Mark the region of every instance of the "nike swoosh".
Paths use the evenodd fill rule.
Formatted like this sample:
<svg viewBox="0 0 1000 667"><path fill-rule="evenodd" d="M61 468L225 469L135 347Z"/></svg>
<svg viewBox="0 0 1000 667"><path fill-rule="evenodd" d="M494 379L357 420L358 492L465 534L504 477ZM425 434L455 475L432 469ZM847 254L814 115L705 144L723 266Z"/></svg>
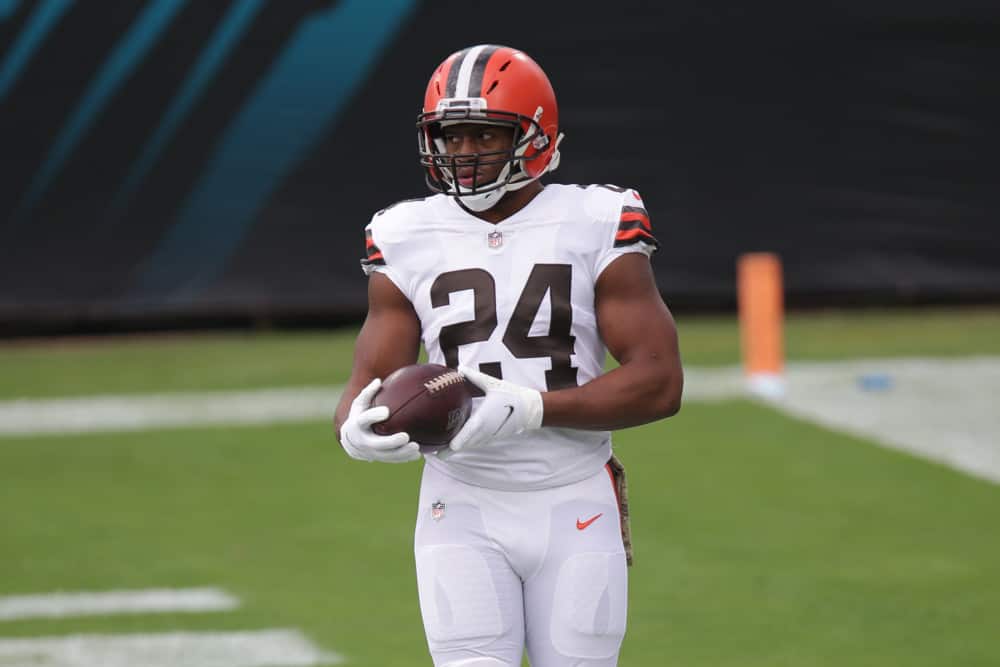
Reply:
<svg viewBox="0 0 1000 667"><path fill-rule="evenodd" d="M508 414L501 423L495 431L493 435L495 436L504 426L513 414L514 407L510 405L505 406L508 410Z"/></svg>
<svg viewBox="0 0 1000 667"><path fill-rule="evenodd" d="M587 520L582 522L577 518L576 527L577 529L582 531L588 527L599 518L604 514L600 513Z"/></svg>

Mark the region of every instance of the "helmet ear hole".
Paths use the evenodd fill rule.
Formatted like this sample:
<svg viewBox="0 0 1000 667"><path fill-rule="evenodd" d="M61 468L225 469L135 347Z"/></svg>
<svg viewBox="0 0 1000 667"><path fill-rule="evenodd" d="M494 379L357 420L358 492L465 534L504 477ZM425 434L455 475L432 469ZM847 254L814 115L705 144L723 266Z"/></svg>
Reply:
<svg viewBox="0 0 1000 667"><path fill-rule="evenodd" d="M545 171L551 156L549 155L541 155L537 154L533 159L524 163L524 170L528 177L533 179L542 175Z"/></svg>

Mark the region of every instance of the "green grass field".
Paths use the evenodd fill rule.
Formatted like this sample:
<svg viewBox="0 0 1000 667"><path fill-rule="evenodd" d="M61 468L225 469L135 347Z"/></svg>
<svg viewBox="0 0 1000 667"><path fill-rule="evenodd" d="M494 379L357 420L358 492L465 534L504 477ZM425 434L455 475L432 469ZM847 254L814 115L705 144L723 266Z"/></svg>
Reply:
<svg viewBox="0 0 1000 667"><path fill-rule="evenodd" d="M788 417L750 401L686 405L676 418L616 434L616 449L629 467L636 554L630 585L630 619L621 662L624 666L991 666L1000 664L1000 487ZM237 594L244 605L233 612L0 621L0 639L90 633L297 628L322 647L345 655L349 664L377 667L429 665L420 623L412 561L412 530L420 465L357 464L343 455L327 422L254 427L185 428L129 433L0 438L0 596L65 591L213 586ZM329 333L150 337L0 344L0 398L11 398L336 384L348 377L353 331ZM790 316L786 333L790 359L834 359L858 357L1000 355L1000 311L938 311ZM725 365L738 361L738 340L732 318L678 318L686 365Z"/></svg>

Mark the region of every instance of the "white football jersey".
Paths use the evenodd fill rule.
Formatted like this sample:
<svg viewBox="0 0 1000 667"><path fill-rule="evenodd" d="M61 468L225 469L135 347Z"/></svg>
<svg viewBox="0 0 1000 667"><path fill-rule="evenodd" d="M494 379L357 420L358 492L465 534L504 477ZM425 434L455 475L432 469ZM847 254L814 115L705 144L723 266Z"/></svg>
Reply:
<svg viewBox="0 0 1000 667"><path fill-rule="evenodd" d="M548 185L526 207L495 225L464 211L451 196L441 195L402 202L376 213L366 230L367 259L361 261L366 274L377 271L387 276L412 303L419 318L429 362L454 367L462 364L542 392L582 385L602 374L606 351L598 331L594 305L596 280L615 258L635 251L650 255L657 245L641 197L633 190L601 185ZM471 484L504 490L530 490L572 483L594 475L611 456L611 432L545 427L515 437L458 453L443 461L427 455L427 464Z"/></svg>

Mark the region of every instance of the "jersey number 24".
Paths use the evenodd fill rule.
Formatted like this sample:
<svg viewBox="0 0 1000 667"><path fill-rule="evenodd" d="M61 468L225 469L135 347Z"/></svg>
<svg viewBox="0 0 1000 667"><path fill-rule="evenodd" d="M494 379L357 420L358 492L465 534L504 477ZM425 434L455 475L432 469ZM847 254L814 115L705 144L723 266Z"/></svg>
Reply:
<svg viewBox="0 0 1000 667"><path fill-rule="evenodd" d="M572 319L571 288L572 266L565 264L535 264L518 300L502 339L503 343L515 358L551 358L551 369L546 371L546 385L548 390L577 386L577 369L570 365L576 339L571 332ZM439 343L448 367L458 367L458 346L489 340L498 325L495 281L492 275L483 269L474 268L447 272L437 277L431 287L431 305L435 308L449 306L451 293L473 290L474 320L442 326L439 336ZM529 336L530 329L547 291L550 296L551 313L549 333L542 336ZM502 379L500 362L480 363L480 371Z"/></svg>

